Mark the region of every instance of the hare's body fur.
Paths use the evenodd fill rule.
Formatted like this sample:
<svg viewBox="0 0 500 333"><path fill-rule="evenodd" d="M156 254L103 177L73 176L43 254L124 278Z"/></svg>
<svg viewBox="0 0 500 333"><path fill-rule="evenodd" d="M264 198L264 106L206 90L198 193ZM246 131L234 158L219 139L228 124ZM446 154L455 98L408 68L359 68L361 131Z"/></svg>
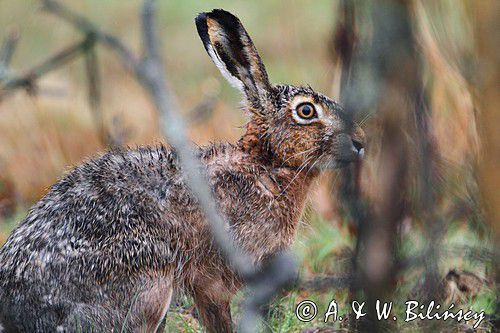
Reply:
<svg viewBox="0 0 500 333"><path fill-rule="evenodd" d="M185 184L183 173L174 154L163 146L152 148L111 152L77 167L51 189L45 197L33 207L26 218L12 234L0 251L0 322L7 332L98 331L156 331L161 324L169 305L174 289L182 289L192 295L207 332L232 332L230 300L242 283L219 254L201 210ZM334 101L310 88L271 84L264 66L247 32L235 16L223 10L214 10L196 17L196 27L206 50L223 73L244 95L244 108L249 118L245 133L237 144L222 143L197 150L217 203L236 242L257 265L287 247L293 239L311 181L322 168L343 166L363 156L364 133Z"/></svg>
<svg viewBox="0 0 500 333"><path fill-rule="evenodd" d="M206 221L186 186L174 154L161 145L157 148L145 148L124 152L112 152L76 168L59 181L41 201L31 209L27 217L10 237L0 253L0 298L2 302L2 313L16 313L15 323L4 322L4 326L26 324L25 331L53 331L57 328L91 325L103 329L119 328L123 325L133 328L160 322L174 287L186 288L190 292L207 301L228 302L238 287L239 281L226 267L212 244ZM202 148L199 155L207 169L211 185L220 208L227 218L239 243L257 261L286 247L292 240L307 191L306 178L313 176L287 168L277 168L255 163L254 157L233 145L221 144ZM287 195L279 195L287 187ZM22 304L22 308L16 309L16 304Z"/></svg>

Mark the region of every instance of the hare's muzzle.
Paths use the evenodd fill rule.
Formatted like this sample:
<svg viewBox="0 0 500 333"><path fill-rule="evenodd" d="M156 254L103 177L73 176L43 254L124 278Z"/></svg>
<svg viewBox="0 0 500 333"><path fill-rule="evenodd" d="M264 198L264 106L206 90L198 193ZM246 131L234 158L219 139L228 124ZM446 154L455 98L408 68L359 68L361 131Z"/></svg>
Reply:
<svg viewBox="0 0 500 333"><path fill-rule="evenodd" d="M337 136L337 147L336 152L334 157L336 161L341 162L341 164L345 164L363 159L365 152L365 136L363 130L359 126L355 126L351 135L346 133L342 133Z"/></svg>
<svg viewBox="0 0 500 333"><path fill-rule="evenodd" d="M335 159L340 162L353 162L357 160L363 156L360 155L364 154L364 148L362 143L352 138L348 134L342 133L337 136L337 146Z"/></svg>

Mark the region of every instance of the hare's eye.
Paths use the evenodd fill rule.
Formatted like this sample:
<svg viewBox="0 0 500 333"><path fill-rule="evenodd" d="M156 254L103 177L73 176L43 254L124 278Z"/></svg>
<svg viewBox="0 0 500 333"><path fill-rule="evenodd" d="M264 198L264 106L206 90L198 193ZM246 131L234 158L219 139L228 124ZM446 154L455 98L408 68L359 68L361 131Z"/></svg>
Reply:
<svg viewBox="0 0 500 333"><path fill-rule="evenodd" d="M316 116L316 111L314 107L311 103L301 103L297 108L297 115L302 118L305 119L311 119Z"/></svg>

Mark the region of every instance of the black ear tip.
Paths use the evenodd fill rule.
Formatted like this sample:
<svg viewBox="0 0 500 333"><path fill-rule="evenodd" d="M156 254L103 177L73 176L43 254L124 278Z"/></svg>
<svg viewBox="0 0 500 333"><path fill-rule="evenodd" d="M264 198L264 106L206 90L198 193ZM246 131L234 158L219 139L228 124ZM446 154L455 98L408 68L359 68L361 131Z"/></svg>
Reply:
<svg viewBox="0 0 500 333"><path fill-rule="evenodd" d="M201 13L196 16L195 20L195 24L199 35L206 50L208 51L208 46L210 43L209 35L208 35L207 14L209 13Z"/></svg>
<svg viewBox="0 0 500 333"><path fill-rule="evenodd" d="M236 16L229 12L222 9L214 9L210 12L203 12L198 14L195 19L195 23L199 34L206 49L210 43L208 32L208 24L207 19L209 18L217 22L227 31L236 31L241 28L241 24L239 20Z"/></svg>
<svg viewBox="0 0 500 333"><path fill-rule="evenodd" d="M234 25L238 25L239 23L239 19L233 14L229 12L222 9L214 9L211 13L211 17L219 21L225 22L227 24Z"/></svg>
<svg viewBox="0 0 500 333"><path fill-rule="evenodd" d="M236 16L229 12L223 9L213 9L210 13L211 16L215 18L220 17L232 17L236 18Z"/></svg>
<svg viewBox="0 0 500 333"><path fill-rule="evenodd" d="M195 17L195 23L197 27L202 24L206 24L207 16L208 13L204 12L200 13Z"/></svg>
<svg viewBox="0 0 500 333"><path fill-rule="evenodd" d="M236 16L229 12L225 10L221 9L214 9L210 12L204 12L197 15L195 21L198 26L198 22L201 21L206 23L207 18L212 19L227 27L234 27L240 25L239 20Z"/></svg>

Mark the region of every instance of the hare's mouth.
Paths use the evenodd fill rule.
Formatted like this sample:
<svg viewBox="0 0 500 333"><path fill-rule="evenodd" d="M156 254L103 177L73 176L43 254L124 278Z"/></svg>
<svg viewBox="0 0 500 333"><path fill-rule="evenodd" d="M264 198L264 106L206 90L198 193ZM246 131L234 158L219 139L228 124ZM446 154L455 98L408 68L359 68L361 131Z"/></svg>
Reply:
<svg viewBox="0 0 500 333"><path fill-rule="evenodd" d="M346 134L342 134L337 137L337 143L336 152L333 156L338 165L345 166L350 163L362 160L365 154L365 149L362 143Z"/></svg>

